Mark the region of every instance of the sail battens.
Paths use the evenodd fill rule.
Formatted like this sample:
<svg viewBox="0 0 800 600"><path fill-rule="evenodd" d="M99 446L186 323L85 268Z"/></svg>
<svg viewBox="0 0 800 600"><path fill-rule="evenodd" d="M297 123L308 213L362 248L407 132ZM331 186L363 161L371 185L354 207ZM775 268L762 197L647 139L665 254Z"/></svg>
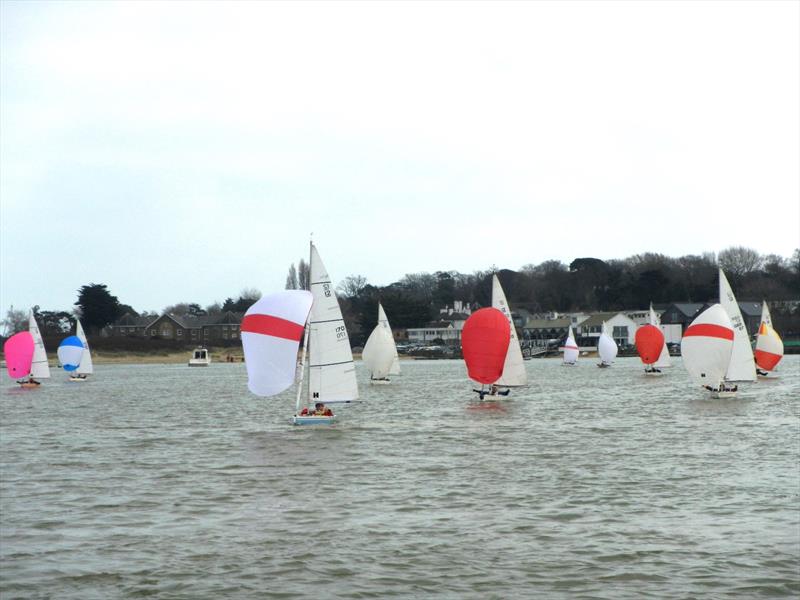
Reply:
<svg viewBox="0 0 800 600"><path fill-rule="evenodd" d="M311 364L310 363L309 368L318 368L332 366L340 365L345 364L350 364L355 362L351 359L350 361L346 361L330 363L320 364Z"/></svg>

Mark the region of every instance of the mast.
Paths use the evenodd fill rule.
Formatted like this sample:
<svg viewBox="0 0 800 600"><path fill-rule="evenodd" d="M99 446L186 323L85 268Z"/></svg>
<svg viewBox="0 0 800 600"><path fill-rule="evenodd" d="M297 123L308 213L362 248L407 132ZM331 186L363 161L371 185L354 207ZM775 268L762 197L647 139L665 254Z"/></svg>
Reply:
<svg viewBox="0 0 800 600"><path fill-rule="evenodd" d="M296 399L296 415L300 410L301 396L303 384L304 374L307 357L307 352L310 334L310 311L304 328L304 337L303 348L301 354L301 358L300 371L298 381ZM311 267L313 239L309 239L308 283L310 288Z"/></svg>
<svg viewBox="0 0 800 600"><path fill-rule="evenodd" d="M297 387L296 402L296 413L299 413L300 409L301 397L304 375L305 366L307 357L307 351L309 335L310 331L308 322L307 320L304 330L304 339L303 348L301 354L301 361Z"/></svg>

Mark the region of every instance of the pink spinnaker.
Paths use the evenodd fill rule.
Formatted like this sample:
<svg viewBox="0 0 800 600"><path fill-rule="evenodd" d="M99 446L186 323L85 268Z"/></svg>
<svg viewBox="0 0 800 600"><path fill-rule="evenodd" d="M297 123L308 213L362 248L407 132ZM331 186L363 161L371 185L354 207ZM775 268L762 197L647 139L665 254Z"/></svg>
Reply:
<svg viewBox="0 0 800 600"><path fill-rule="evenodd" d="M7 339L3 347L8 375L13 379L19 379L28 376L31 371L31 367L34 351L34 341L32 336L27 330L16 334Z"/></svg>

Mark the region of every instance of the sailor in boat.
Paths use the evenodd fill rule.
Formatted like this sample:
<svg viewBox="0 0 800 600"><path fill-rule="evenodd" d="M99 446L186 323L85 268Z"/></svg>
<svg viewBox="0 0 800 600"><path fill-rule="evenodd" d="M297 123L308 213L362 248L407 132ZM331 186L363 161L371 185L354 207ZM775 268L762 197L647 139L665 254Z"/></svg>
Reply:
<svg viewBox="0 0 800 600"><path fill-rule="evenodd" d="M768 372L766 371L764 371L757 367L756 370L757 375L762 377L766 377L768 376Z"/></svg>
<svg viewBox="0 0 800 600"><path fill-rule="evenodd" d="M648 373L659 373L663 372L659 369L649 365L645 368L645 372Z"/></svg>
<svg viewBox="0 0 800 600"><path fill-rule="evenodd" d="M35 380L33 376L31 374L27 380L18 380L17 383L21 385L41 385L41 382Z"/></svg>
<svg viewBox="0 0 800 600"><path fill-rule="evenodd" d="M702 386L709 391L718 393L721 392L738 392L738 385L727 386L722 382L717 388L708 385Z"/></svg>
<svg viewBox="0 0 800 600"><path fill-rule="evenodd" d="M489 390L485 390L482 386L481 390L473 389L473 391L479 394L479 399L483 401L485 396L508 396L510 392L509 388L503 391L500 391L497 385L493 384Z"/></svg>
<svg viewBox="0 0 800 600"><path fill-rule="evenodd" d="M307 407L300 412L300 416L333 416L333 413L331 409L327 407L321 402L317 402L313 411L309 411Z"/></svg>

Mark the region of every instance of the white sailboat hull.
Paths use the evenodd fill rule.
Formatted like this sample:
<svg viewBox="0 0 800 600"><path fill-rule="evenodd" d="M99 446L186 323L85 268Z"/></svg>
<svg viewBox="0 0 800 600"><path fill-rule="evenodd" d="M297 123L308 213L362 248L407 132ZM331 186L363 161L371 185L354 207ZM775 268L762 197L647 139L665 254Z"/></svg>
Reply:
<svg viewBox="0 0 800 600"><path fill-rule="evenodd" d="M330 425L334 424L336 420L336 416L301 416L295 415L292 421L293 425Z"/></svg>

